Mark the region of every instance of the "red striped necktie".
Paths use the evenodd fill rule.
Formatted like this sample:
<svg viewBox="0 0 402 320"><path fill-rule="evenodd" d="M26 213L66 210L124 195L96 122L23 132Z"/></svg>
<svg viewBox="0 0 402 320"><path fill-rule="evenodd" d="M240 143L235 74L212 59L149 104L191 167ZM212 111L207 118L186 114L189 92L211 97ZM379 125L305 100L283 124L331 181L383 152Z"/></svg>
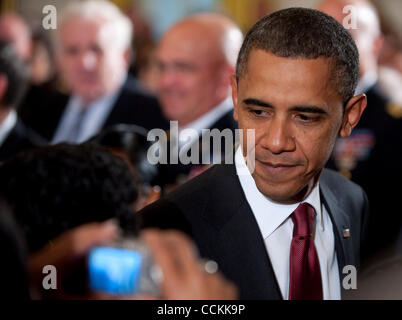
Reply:
<svg viewBox="0 0 402 320"><path fill-rule="evenodd" d="M323 298L321 274L319 262L313 239L313 224L315 217L315 211L313 207L307 203L301 203L292 214L291 217L294 224L293 235L290 252L290 271L289 294L289 300L322 300Z"/></svg>

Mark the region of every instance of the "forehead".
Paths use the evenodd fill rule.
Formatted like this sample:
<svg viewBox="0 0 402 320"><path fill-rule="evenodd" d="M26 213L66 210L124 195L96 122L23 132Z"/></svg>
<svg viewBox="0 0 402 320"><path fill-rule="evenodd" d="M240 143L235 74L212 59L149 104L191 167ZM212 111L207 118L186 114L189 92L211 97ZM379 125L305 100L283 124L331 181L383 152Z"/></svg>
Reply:
<svg viewBox="0 0 402 320"><path fill-rule="evenodd" d="M72 17L63 24L60 29L60 37L63 44L74 44L97 43L106 45L109 40L110 42L110 37L108 25L102 18L94 18L88 19L77 17Z"/></svg>
<svg viewBox="0 0 402 320"><path fill-rule="evenodd" d="M219 41L218 42L215 35L211 34L207 28L203 28L202 26L193 25L183 26L175 27L166 33L161 40L158 46L157 55L160 60L167 61L175 61L200 62L204 61L207 62L212 61L218 58L220 54Z"/></svg>
<svg viewBox="0 0 402 320"><path fill-rule="evenodd" d="M239 94L245 93L258 96L269 98L272 103L282 101L294 101L300 103L305 103L332 98L334 91L330 84L331 66L330 59L322 58L315 59L289 58L279 57L271 53L258 49L252 49L248 57L247 66L243 74L239 80ZM305 99L307 101L296 101Z"/></svg>

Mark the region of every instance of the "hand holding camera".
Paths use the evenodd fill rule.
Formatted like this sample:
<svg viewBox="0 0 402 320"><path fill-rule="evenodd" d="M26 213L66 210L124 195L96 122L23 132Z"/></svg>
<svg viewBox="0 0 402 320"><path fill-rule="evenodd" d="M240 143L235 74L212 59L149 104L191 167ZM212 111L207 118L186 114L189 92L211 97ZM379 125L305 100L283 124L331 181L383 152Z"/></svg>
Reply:
<svg viewBox="0 0 402 320"><path fill-rule="evenodd" d="M237 289L220 275L214 267L214 262L203 263L198 257L197 250L189 238L179 232L150 230L142 232L140 239L132 241L128 239L122 240L119 230L112 222L94 223L81 226L69 231L55 239L47 246L31 257L30 262L30 275L37 287L39 287L43 266L51 264L56 266L61 281L66 273L64 269L69 269L83 256L88 255L89 286L93 289L87 296L74 296L64 293L62 287L51 294L53 299L170 299L174 300L183 299L234 299L238 297ZM90 272L97 272L98 278L94 279Z"/></svg>

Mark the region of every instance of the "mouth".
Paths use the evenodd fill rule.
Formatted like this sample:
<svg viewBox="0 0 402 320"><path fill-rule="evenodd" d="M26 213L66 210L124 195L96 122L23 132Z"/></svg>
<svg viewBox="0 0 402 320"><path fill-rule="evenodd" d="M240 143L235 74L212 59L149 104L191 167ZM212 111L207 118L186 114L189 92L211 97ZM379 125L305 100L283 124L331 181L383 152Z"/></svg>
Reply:
<svg viewBox="0 0 402 320"><path fill-rule="evenodd" d="M264 162L256 160L261 164L261 165L263 172L268 175L272 177L278 176L277 177L289 174L290 173L296 168L300 166L297 164L282 163L278 162L279 163L269 162Z"/></svg>
<svg viewBox="0 0 402 320"><path fill-rule="evenodd" d="M162 91L159 95L165 99L169 99L173 100L177 99L181 99L183 98L183 94L181 92L173 91Z"/></svg>

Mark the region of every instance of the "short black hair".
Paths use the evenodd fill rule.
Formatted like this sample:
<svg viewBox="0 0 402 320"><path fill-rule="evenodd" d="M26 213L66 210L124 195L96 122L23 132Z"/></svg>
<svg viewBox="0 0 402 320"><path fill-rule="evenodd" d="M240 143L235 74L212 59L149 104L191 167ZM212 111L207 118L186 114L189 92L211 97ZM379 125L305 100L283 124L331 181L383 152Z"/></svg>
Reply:
<svg viewBox="0 0 402 320"><path fill-rule="evenodd" d="M353 95L357 85L359 70L359 61L358 50L354 41L346 29L333 18L324 13L317 10L304 8L290 8L277 11L262 18L250 29L246 36L238 56L236 71L237 82L246 71L249 54L254 49L260 49L271 53L279 57L294 58L316 59L320 57L330 58L332 66L331 79L335 85L337 91L345 104Z"/></svg>
<svg viewBox="0 0 402 320"><path fill-rule="evenodd" d="M80 145L61 144L53 146L48 146L24 152L5 162L0 168L0 191L12 206L15 217L26 237L30 252L37 250L62 233L68 230L83 224L93 222L100 222L113 218L117 219L125 230L129 232L135 232L133 223L135 218L132 206L137 198L137 185L126 163L119 157L113 155L107 150L101 147L93 145Z"/></svg>
<svg viewBox="0 0 402 320"><path fill-rule="evenodd" d="M28 85L29 79L29 68L26 64L18 55L11 44L0 40L0 74L3 74L7 77L8 85L5 95L1 99L0 103L5 106L10 107L16 108L25 94Z"/></svg>

